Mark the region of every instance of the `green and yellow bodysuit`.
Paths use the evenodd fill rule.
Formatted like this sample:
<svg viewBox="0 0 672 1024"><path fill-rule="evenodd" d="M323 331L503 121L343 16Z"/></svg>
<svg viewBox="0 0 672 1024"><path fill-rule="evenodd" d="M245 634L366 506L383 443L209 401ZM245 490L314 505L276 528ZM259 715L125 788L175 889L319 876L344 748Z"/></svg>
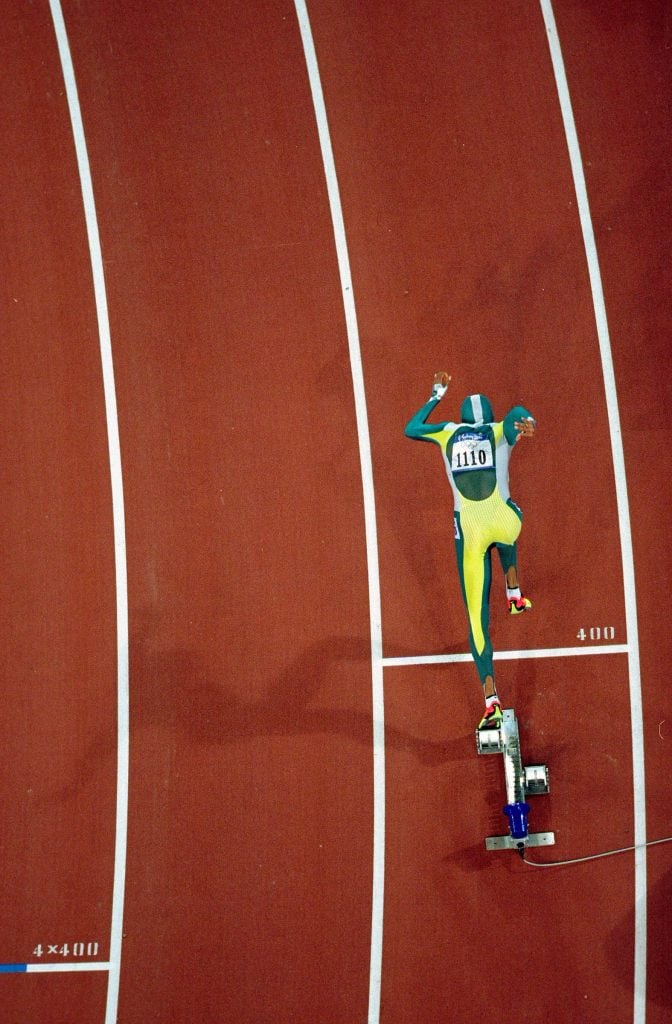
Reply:
<svg viewBox="0 0 672 1024"><path fill-rule="evenodd" d="M491 577L491 548L497 548L504 573L516 563L516 542L522 526L522 512L510 498L508 472L510 455L521 433L514 424L532 415L522 406L514 407L501 422L495 422L490 402L484 395L471 395L463 403L461 411L462 422L427 423L429 416L438 403L438 398L432 398L408 422L405 431L407 437L436 443L440 446L454 498L454 532L459 575L469 623L469 642L480 679L484 685L487 676L493 677L493 655L489 632L489 597Z"/></svg>

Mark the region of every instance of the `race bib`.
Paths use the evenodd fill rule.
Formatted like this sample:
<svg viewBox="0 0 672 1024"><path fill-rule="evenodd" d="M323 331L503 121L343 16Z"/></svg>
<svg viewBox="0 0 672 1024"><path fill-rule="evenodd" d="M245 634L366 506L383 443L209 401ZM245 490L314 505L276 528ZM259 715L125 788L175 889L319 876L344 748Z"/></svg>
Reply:
<svg viewBox="0 0 672 1024"><path fill-rule="evenodd" d="M480 434L464 434L453 444L451 456L451 468L454 473L479 469L486 469L493 468L493 454L492 445L489 439Z"/></svg>

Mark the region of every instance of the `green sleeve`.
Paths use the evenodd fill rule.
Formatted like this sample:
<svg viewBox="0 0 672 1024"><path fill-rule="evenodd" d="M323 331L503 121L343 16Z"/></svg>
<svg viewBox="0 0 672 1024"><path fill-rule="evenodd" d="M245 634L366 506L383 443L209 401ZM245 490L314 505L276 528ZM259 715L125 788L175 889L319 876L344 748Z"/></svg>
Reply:
<svg viewBox="0 0 672 1024"><path fill-rule="evenodd" d="M444 423L428 423L427 420L430 414L437 405L439 400L437 399L431 399L416 412L408 422L405 428L405 435L412 439L438 442L438 438L431 436L442 432L446 424Z"/></svg>
<svg viewBox="0 0 672 1024"><path fill-rule="evenodd" d="M505 436L509 445L513 446L516 442L520 433L515 426L515 422L519 421L527 417L533 418L531 413L525 408L521 406L516 406L509 411L503 421Z"/></svg>

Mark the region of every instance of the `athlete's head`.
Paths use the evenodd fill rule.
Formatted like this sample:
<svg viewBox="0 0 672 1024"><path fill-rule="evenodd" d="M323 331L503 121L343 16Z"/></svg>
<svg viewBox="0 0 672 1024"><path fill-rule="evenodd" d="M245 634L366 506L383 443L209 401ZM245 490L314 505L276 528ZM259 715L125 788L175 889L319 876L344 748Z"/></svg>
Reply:
<svg viewBox="0 0 672 1024"><path fill-rule="evenodd" d="M490 402L488 398L481 394L475 394L469 396L463 401L460 414L462 422L477 425L484 423L490 423L494 421L494 413Z"/></svg>

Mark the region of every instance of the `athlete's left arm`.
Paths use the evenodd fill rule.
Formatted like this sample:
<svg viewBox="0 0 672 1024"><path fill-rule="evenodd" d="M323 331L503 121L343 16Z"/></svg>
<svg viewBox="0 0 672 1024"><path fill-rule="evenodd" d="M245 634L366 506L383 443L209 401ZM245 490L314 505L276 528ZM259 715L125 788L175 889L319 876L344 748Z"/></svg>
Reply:
<svg viewBox="0 0 672 1024"><path fill-rule="evenodd" d="M533 437L536 429L536 421L530 412L522 406L516 406L509 411L504 420L504 433L509 445L513 446L517 441L519 437Z"/></svg>

